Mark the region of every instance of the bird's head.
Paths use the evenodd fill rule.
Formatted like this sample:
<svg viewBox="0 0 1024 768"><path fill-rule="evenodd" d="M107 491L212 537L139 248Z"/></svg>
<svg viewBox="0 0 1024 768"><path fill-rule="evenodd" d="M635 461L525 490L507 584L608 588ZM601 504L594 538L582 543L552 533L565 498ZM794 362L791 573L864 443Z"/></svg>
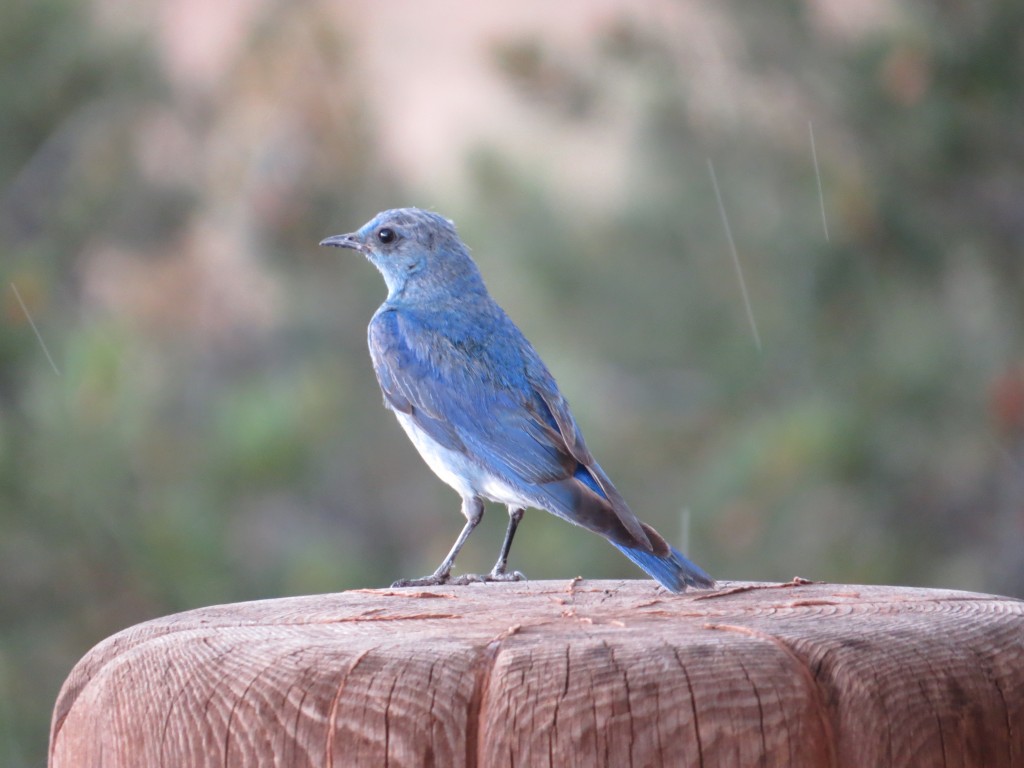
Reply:
<svg viewBox="0 0 1024 768"><path fill-rule="evenodd" d="M422 300L436 300L443 295L455 296L469 292L485 292L481 277L465 246L459 238L451 221L435 213L415 208L402 208L381 212L355 232L325 238L319 245L348 248L361 252L381 273L387 285L389 299Z"/></svg>

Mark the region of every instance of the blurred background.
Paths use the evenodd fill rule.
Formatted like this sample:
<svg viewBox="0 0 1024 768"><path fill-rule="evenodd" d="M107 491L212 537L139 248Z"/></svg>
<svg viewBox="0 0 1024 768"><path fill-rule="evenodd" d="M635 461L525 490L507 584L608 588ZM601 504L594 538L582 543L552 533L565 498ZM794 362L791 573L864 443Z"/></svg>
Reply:
<svg viewBox="0 0 1024 768"><path fill-rule="evenodd" d="M214 603L378 586L433 570L461 527L457 496L431 474L382 404L365 346L365 326L386 292L377 272L353 253L316 247L322 237L355 229L382 208L426 206L455 219L495 295L541 352L571 403L591 447L634 509L719 579L810 579L960 588L1024 596L1024 247L1024 4L1010 0L972 4L831 0L768 4L572 0L505 4L225 0L6 0L0 9L0 765L42 764L50 710L64 676L89 647L117 630L152 617ZM602 540L541 513L528 513L510 562L533 578L643 577ZM490 568L507 518L493 506L458 562L461 572Z"/></svg>

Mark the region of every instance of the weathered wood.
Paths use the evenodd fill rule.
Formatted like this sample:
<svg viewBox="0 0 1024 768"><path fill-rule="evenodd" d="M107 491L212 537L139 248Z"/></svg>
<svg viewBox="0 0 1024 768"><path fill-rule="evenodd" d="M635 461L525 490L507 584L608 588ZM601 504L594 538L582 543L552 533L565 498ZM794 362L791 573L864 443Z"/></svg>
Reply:
<svg viewBox="0 0 1024 768"><path fill-rule="evenodd" d="M429 589L369 590L204 608L137 625L95 646L72 671L57 701L52 723L50 764L56 768L91 766L488 766L704 765L725 766L1024 766L1024 602L966 592L799 583L777 585L725 584L717 591L672 595L647 582L544 581Z"/></svg>

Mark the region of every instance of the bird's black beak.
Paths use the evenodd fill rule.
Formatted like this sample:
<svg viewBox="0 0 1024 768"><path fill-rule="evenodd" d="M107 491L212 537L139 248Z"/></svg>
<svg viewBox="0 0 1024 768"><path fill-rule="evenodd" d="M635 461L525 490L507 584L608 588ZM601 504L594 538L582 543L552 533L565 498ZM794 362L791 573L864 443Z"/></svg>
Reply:
<svg viewBox="0 0 1024 768"><path fill-rule="evenodd" d="M327 246L353 249L361 252L365 251L365 247L357 238L357 233L351 233L347 234L337 235L326 238L319 243L320 246Z"/></svg>

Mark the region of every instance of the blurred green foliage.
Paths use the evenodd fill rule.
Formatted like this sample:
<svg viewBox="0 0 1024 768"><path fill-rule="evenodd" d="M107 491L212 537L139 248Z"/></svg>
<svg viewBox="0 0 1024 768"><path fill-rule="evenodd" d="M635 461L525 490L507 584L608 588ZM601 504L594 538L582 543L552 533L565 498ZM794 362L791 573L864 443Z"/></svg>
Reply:
<svg viewBox="0 0 1024 768"><path fill-rule="evenodd" d="M544 182L546 171L481 144L463 147L470 192L433 191L428 203L456 219L494 292L545 357L569 398L592 448L636 510L719 578L911 583L1024 594L1024 189L1023 10L1007 0L968 7L906 5L897 20L847 37L828 34L805 5L722 5L713 13L727 24L729 75L714 100L694 86L703 60L626 9L606 21L582 57L530 37L494 40L489 64L553 133L573 136L628 116L625 172L616 194L569 198ZM0 362L0 765L37 765L43 760L49 712L62 679L87 648L120 628L154 616L210 603L378 585L433 569L460 527L455 496L430 474L382 407L365 349L365 324L385 291L371 267L314 248L320 237L357 227L377 210L423 199L381 153L367 103L377 93L348 52L347 29L326 5L266 4L225 75L214 85L182 85L142 29L114 34L81 2L16 2L0 6ZM604 543L543 514L529 514L512 561L533 578L640 577ZM708 170L714 164L764 347L754 345ZM503 512L493 509L459 561L463 571L489 568L504 528ZM57 367L45 357L26 308Z"/></svg>

